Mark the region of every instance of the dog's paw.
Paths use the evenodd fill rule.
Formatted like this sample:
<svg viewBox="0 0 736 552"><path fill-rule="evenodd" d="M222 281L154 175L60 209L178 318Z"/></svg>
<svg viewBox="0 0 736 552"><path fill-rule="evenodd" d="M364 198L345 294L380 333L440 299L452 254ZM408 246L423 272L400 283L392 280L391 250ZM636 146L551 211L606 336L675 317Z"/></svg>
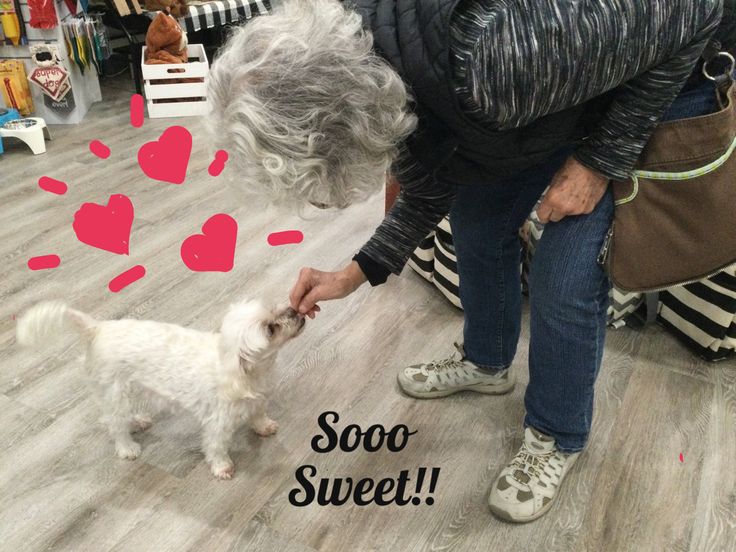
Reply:
<svg viewBox="0 0 736 552"><path fill-rule="evenodd" d="M140 456L141 450L141 444L134 442L129 443L116 443L116 453L119 458L124 459L130 460L134 460Z"/></svg>
<svg viewBox="0 0 736 552"><path fill-rule="evenodd" d="M271 419L266 419L254 424L253 428L256 434L265 437L270 436L276 433L279 427L279 423Z"/></svg>
<svg viewBox="0 0 736 552"><path fill-rule="evenodd" d="M220 462L216 462L211 465L211 469L212 473L217 479L224 480L231 480L234 474L235 467L232 461L222 461Z"/></svg>
<svg viewBox="0 0 736 552"><path fill-rule="evenodd" d="M134 433L142 432L145 431L151 427L153 423L151 417L144 415L135 415L131 423L131 431Z"/></svg>

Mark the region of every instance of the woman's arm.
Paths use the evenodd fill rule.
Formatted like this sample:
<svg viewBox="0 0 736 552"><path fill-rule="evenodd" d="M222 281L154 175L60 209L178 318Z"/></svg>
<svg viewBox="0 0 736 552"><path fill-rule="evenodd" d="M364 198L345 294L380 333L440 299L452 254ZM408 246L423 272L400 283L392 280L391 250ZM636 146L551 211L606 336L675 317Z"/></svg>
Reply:
<svg viewBox="0 0 736 552"><path fill-rule="evenodd" d="M449 211L456 192L453 186L441 183L427 173L411 156L408 151L402 150L399 158L393 167L393 173L401 185L401 191L396 201L372 237L361 249L355 259L369 278L372 285L383 284L390 273L399 274L405 265L414 249L436 226Z"/></svg>
<svg viewBox="0 0 736 552"><path fill-rule="evenodd" d="M395 203L373 235L347 267L337 272L323 272L308 268L302 270L298 280L290 295L292 307L302 313L312 316L318 310L316 306L319 301L345 297L367 280L373 285L383 284L391 273L399 274L413 251L449 211L455 194L453 186L440 183L426 172L411 156L406 148L401 148L399 156L392 169L401 186L401 192Z"/></svg>
<svg viewBox="0 0 736 552"><path fill-rule="evenodd" d="M573 156L586 166L612 179L623 180L628 177L655 127L685 84L718 23L718 13L714 12L712 19L690 43L665 61L621 86L609 109L597 128Z"/></svg>

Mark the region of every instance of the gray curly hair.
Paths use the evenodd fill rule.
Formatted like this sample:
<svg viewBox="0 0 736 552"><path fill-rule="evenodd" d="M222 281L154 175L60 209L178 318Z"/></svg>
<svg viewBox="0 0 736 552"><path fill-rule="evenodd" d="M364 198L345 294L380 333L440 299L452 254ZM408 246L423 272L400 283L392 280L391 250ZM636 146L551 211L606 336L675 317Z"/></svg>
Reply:
<svg viewBox="0 0 736 552"><path fill-rule="evenodd" d="M287 0L270 15L258 17L234 30L210 69L209 96L212 108L209 123L215 145L229 151L230 157L228 171L242 191L266 199L275 204L290 204L301 209L308 204L342 208L365 199L381 189L400 142L415 128L416 120L407 107L408 95L402 79L389 64L374 53L372 35L362 29L361 16L335 0Z"/></svg>

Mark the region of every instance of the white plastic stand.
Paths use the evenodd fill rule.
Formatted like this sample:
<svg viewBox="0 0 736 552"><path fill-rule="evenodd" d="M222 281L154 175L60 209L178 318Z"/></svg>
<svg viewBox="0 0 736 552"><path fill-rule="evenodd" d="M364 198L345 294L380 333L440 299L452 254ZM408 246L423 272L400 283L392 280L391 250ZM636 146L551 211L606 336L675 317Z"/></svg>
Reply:
<svg viewBox="0 0 736 552"><path fill-rule="evenodd" d="M32 118L26 118L8 122L5 126L0 127L0 138L16 138L22 141L29 146L35 156L46 152L45 137L50 140L51 137L45 122L42 118Z"/></svg>

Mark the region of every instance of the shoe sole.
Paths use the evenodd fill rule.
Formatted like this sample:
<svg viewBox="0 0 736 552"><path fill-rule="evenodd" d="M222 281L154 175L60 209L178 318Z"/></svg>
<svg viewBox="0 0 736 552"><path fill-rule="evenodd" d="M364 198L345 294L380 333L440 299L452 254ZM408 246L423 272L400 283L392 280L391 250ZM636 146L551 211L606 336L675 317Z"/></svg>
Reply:
<svg viewBox="0 0 736 552"><path fill-rule="evenodd" d="M518 524L521 524L534 521L548 512L555 503L560 490L557 491L551 501L538 512L528 518L518 519L513 518L507 511L489 503L489 507L492 513L497 517L507 522Z"/></svg>
<svg viewBox="0 0 736 552"><path fill-rule="evenodd" d="M430 392L419 393L408 390L402 387L400 378L397 378L399 386L403 393L411 397L419 399L429 399L446 397L457 393L467 391L490 395L499 395L511 392L515 386L515 380L512 380L502 385L479 385L447 390Z"/></svg>

